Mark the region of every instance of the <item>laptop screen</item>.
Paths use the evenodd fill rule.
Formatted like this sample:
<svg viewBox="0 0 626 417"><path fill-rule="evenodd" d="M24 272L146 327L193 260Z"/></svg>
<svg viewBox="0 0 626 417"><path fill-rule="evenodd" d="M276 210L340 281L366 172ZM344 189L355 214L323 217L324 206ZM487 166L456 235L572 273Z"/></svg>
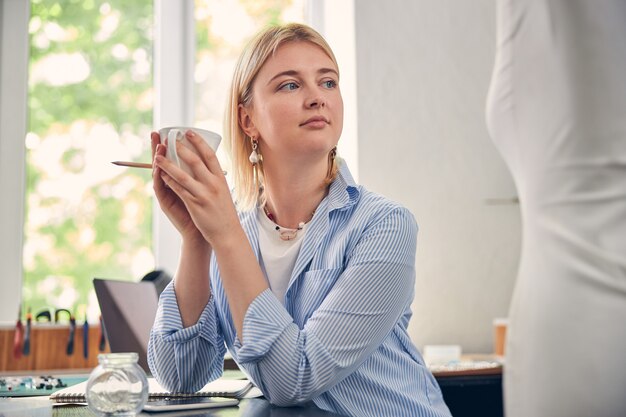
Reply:
<svg viewBox="0 0 626 417"><path fill-rule="evenodd" d="M94 287L100 308L109 345L112 353L127 352L136 352L139 356L139 364L149 375L150 371L147 362L147 347L151 328L153 324L158 305L158 296L156 288L152 282L133 282L95 278L93 281Z"/></svg>

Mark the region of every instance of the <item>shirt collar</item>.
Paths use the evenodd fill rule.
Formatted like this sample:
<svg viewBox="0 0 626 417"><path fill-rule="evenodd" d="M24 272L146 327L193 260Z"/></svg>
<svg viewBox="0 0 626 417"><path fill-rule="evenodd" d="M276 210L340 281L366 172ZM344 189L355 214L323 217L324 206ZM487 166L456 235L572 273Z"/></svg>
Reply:
<svg viewBox="0 0 626 417"><path fill-rule="evenodd" d="M356 203L360 194L360 190L353 178L346 163L341 159L338 158L339 170L336 178L330 186L328 197L329 211L336 209L341 209L350 207Z"/></svg>
<svg viewBox="0 0 626 417"><path fill-rule="evenodd" d="M348 167L344 160L337 158L337 162L339 166L338 174L330 186L329 193L325 199L327 201L322 201L320 208L327 203L328 212L335 210L341 210L346 209L352 206L358 201L360 194L360 188L354 180ZM251 224L245 226L251 227L253 223L256 228L256 223L255 218L256 210L250 210L240 213L242 222Z"/></svg>

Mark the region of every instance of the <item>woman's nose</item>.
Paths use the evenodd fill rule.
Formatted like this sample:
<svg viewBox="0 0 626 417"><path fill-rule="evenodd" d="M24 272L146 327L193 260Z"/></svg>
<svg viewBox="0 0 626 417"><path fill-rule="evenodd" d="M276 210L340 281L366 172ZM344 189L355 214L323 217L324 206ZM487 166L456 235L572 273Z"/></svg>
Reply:
<svg viewBox="0 0 626 417"><path fill-rule="evenodd" d="M306 105L307 108L316 108L323 107L326 105L325 104L324 100L320 97L315 97L307 100Z"/></svg>

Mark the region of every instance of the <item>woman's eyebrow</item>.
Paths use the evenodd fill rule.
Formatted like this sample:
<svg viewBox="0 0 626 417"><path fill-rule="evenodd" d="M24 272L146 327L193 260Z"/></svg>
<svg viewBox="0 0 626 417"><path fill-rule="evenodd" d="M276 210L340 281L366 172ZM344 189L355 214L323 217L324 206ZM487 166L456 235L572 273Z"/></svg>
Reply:
<svg viewBox="0 0 626 417"><path fill-rule="evenodd" d="M335 69L331 68L322 68L317 71L318 74L322 74L333 73L338 79L339 75L338 73Z"/></svg>
<svg viewBox="0 0 626 417"><path fill-rule="evenodd" d="M276 74L269 80L267 84L271 84L274 80L282 76L297 76L300 74L299 71L295 70L287 70ZM334 75L338 77L338 73L335 69L331 68L321 68L317 70L317 74L321 75L329 73L333 73Z"/></svg>
<svg viewBox="0 0 626 417"><path fill-rule="evenodd" d="M269 80L267 84L269 84L273 82L276 79L282 76L296 76L299 74L298 71L294 70L285 70L287 71L283 71L275 75Z"/></svg>

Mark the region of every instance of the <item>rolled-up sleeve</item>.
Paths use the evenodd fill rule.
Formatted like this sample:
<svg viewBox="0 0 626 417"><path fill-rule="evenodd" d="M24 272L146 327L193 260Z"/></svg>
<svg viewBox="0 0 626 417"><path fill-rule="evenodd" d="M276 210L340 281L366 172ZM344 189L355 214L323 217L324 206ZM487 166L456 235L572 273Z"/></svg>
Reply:
<svg viewBox="0 0 626 417"><path fill-rule="evenodd" d="M238 360L270 401L279 405L292 405L308 401L328 390L345 378L366 360L373 351L378 348L394 328L412 300L414 288L417 226L413 217L406 209L398 208L387 213L374 224L364 230L357 243L347 255L345 267L338 275L329 292L301 330L283 305L267 290L260 294L249 307L244 320L242 342L234 342Z"/></svg>
<svg viewBox="0 0 626 417"><path fill-rule="evenodd" d="M183 328L174 288L174 282L171 282L161 294L154 324L151 331L148 347L148 364L153 375L168 391L194 392L200 389L208 382L221 376L223 369L223 360L225 349L223 338L218 330L215 307L213 297L209 300L196 324L187 328Z"/></svg>

